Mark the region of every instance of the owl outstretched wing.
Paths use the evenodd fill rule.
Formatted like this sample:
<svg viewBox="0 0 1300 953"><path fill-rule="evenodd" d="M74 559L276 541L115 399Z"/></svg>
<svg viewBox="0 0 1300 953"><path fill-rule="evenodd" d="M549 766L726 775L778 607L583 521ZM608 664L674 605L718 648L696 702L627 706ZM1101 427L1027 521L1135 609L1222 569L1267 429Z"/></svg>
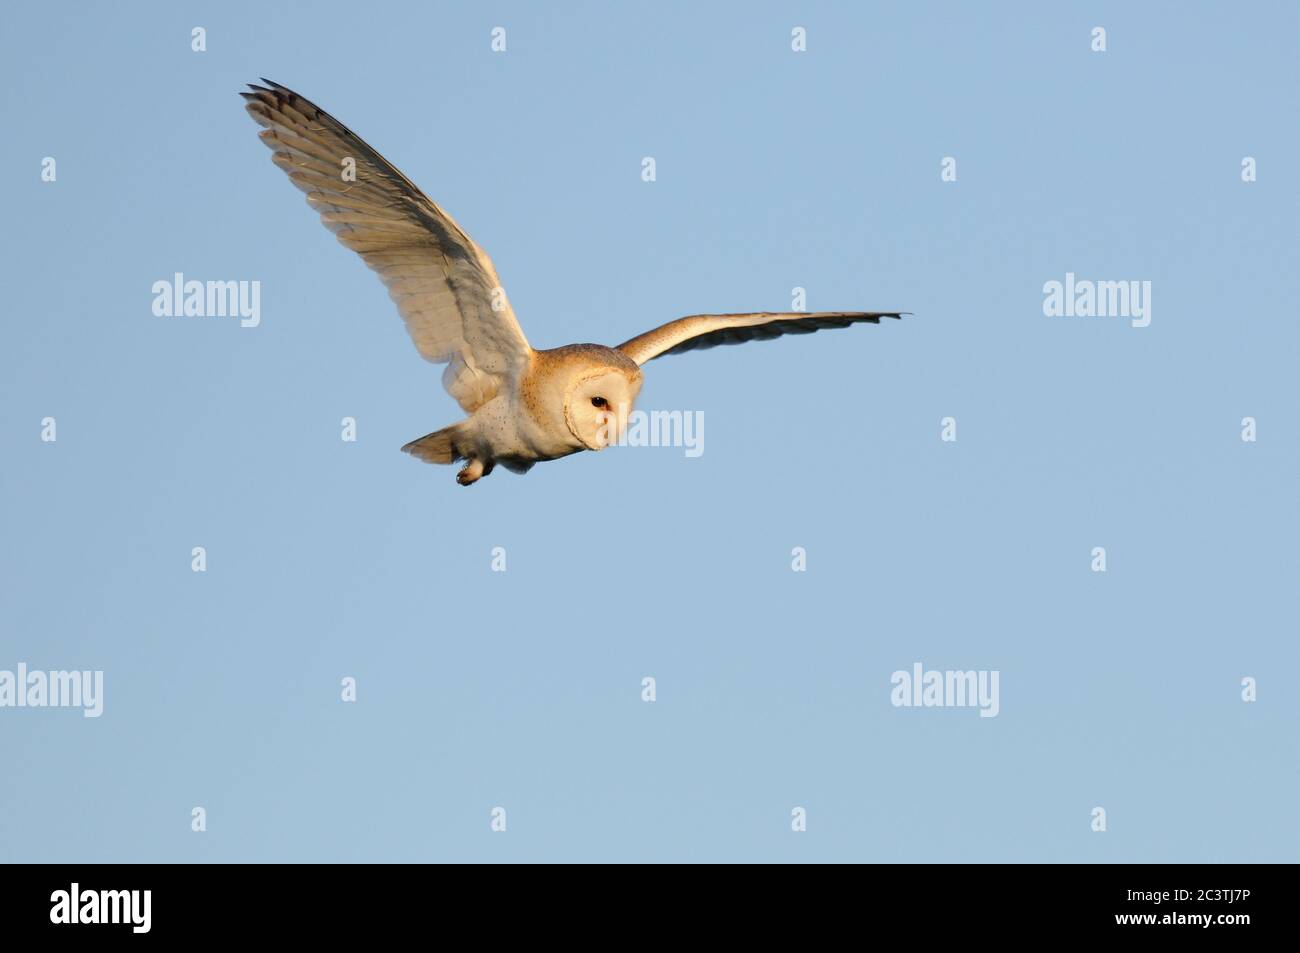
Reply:
<svg viewBox="0 0 1300 953"><path fill-rule="evenodd" d="M429 361L448 364L442 383L467 413L475 410L523 372L532 351L505 296L490 257L440 208L383 157L333 117L293 91L265 79L243 94L247 110L264 129L259 138L273 150L273 162L285 171L341 243L357 252L384 282L419 353Z"/></svg>
<svg viewBox="0 0 1300 953"><path fill-rule="evenodd" d="M908 312L807 312L773 313L757 313L692 315L675 320L638 336L618 346L620 350L639 365L660 356L721 345L742 343L753 340L765 340L788 334L805 334L828 328L844 328L856 323L878 323L885 317L898 319Z"/></svg>

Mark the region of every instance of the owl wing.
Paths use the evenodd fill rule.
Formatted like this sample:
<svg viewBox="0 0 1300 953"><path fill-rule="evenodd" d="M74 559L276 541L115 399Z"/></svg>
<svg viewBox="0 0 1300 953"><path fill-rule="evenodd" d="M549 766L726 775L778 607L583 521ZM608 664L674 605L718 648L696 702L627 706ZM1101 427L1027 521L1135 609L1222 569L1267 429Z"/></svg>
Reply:
<svg viewBox="0 0 1300 953"><path fill-rule="evenodd" d="M617 347L639 365L660 356L728 344L736 344L754 340L765 340L788 334L805 334L828 328L843 328L855 323L880 323L882 316L898 319L907 312L796 312L792 313L758 313L699 315L683 317L640 335Z"/></svg>
<svg viewBox="0 0 1300 953"><path fill-rule="evenodd" d="M532 351L504 294L490 257L438 206L384 158L332 116L287 88L263 79L266 86L250 85L251 92L244 92L247 110L264 129L259 136L273 151L273 162L285 171L340 242L356 252L383 280L419 353L430 362L449 364L442 378L445 388L468 413L493 397L505 381L517 378Z"/></svg>

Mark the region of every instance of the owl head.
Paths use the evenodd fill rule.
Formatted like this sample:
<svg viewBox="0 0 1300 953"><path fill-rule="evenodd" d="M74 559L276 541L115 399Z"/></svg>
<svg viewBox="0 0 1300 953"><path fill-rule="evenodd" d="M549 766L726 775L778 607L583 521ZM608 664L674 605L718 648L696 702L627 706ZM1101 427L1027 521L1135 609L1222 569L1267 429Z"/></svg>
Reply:
<svg viewBox="0 0 1300 953"><path fill-rule="evenodd" d="M616 442L625 431L633 404L640 390L643 378L639 367L625 357L622 362L601 367L585 367L572 376L565 393L564 414L569 430L588 450L600 450Z"/></svg>

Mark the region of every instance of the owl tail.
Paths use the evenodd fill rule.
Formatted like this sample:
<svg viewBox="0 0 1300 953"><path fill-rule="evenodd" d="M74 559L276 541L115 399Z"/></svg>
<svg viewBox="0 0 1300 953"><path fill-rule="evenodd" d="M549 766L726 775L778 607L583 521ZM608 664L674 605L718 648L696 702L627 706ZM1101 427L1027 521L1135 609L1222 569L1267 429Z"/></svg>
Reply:
<svg viewBox="0 0 1300 953"><path fill-rule="evenodd" d="M465 457L465 453L458 447L458 440L463 437L462 424L456 424L419 438L404 445L401 449L423 461L436 464L450 464Z"/></svg>

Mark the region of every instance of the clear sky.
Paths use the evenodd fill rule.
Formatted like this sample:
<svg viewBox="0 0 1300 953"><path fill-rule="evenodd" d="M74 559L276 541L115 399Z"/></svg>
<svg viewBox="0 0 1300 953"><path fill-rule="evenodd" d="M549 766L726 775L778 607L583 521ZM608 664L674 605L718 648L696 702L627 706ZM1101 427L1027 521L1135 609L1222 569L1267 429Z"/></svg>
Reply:
<svg viewBox="0 0 1300 953"><path fill-rule="evenodd" d="M104 712L0 707L0 861L456 860L1293 861L1300 859L1297 652L1297 178L1300 15L1293 4L526 4L15 4L0 35L5 336L0 359L0 670L102 670ZM627 447L493 475L468 490L397 448L462 416L411 344L379 280L329 234L271 161L236 92L262 75L294 88L351 126L442 205L491 253L533 345L620 341L685 313L789 309L797 287L811 309L908 309L904 321L669 357L648 365L640 407L703 413L706 452ZM260 321L154 316L152 284L185 277L260 282ZM923 668L999 673L999 710L894 707L891 674ZM1044 284L1077 280L1150 282L1148 327L1121 317L1047 317Z"/></svg>

